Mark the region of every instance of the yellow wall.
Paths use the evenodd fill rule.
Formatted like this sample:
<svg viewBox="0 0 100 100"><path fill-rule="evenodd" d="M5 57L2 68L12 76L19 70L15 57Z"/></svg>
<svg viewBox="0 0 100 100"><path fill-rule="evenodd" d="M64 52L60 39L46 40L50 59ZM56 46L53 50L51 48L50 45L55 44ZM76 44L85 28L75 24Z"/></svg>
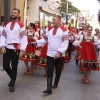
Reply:
<svg viewBox="0 0 100 100"><path fill-rule="evenodd" d="M4 16L4 0L1 0L1 16Z"/></svg>
<svg viewBox="0 0 100 100"><path fill-rule="evenodd" d="M20 12L21 21L24 22L24 0L11 0L10 9L10 15L12 10L12 9L16 7L17 8L21 11ZM4 16L4 0L2 0L0 10L1 8L1 11L0 16Z"/></svg>
<svg viewBox="0 0 100 100"><path fill-rule="evenodd" d="M16 6L15 4L16 8L20 9L20 11L21 21L24 22L24 0L16 0Z"/></svg>
<svg viewBox="0 0 100 100"><path fill-rule="evenodd" d="M16 0L9 0L11 1L10 8L10 15L12 10L14 7L15 9L16 1Z"/></svg>

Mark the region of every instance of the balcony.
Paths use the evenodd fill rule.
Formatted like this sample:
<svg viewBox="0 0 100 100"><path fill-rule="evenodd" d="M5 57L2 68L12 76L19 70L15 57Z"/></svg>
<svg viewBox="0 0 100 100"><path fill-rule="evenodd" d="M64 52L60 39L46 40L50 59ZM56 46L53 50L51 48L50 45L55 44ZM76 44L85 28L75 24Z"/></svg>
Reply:
<svg viewBox="0 0 100 100"><path fill-rule="evenodd" d="M59 8L60 4L58 2L62 1L60 0L47 0L48 3L56 7L57 8Z"/></svg>

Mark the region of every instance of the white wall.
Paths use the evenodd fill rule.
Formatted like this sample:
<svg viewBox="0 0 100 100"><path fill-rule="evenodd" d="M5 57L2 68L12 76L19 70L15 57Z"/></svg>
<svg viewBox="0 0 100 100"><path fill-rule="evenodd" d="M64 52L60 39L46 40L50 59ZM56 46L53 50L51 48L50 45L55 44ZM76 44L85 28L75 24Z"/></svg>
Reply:
<svg viewBox="0 0 100 100"><path fill-rule="evenodd" d="M38 21L39 21L39 0L28 0L27 3L27 7L29 7L29 9L27 11L27 24L29 24L31 22L35 23L33 22Z"/></svg>
<svg viewBox="0 0 100 100"><path fill-rule="evenodd" d="M56 13L55 14L57 13L58 15L60 13L60 9L57 9L54 5L50 4L56 9L54 10L49 9L49 5L50 5L46 0L45 2L42 0L27 0L27 8L30 8L28 9L27 10L27 15L26 13L27 19L27 25L31 22L35 23L33 22L38 21L39 21L39 7L41 6L50 10Z"/></svg>

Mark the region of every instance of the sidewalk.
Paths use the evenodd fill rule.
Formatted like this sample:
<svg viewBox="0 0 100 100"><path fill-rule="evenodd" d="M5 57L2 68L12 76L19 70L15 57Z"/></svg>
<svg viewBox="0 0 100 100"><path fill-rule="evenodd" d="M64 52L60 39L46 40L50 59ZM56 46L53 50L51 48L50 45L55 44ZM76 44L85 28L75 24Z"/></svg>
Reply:
<svg viewBox="0 0 100 100"><path fill-rule="evenodd" d="M10 79L6 73L5 72L5 71L0 70L0 100L100 100L100 71L95 71L91 73L90 82L89 86L81 82L81 77L84 75L79 72L78 71L74 61L74 54L72 54L72 58L71 62L65 64L65 69L62 73L62 76L60 81L59 84L58 88L54 90L53 91L52 95L45 95L41 92L46 89L46 78L43 77L44 71L44 69L40 67L39 68L34 70L34 74L33 76L25 75L22 73L25 71L25 67L23 62L21 61L19 62L18 71L18 75L16 83L16 89L14 93L10 93L9 90L8 84L10 80Z"/></svg>

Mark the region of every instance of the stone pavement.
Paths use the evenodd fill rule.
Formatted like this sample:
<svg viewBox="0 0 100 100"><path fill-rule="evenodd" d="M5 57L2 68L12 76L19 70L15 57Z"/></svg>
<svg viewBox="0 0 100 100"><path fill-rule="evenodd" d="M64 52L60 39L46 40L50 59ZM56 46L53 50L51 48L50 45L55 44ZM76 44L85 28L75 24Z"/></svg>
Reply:
<svg viewBox="0 0 100 100"><path fill-rule="evenodd" d="M91 74L90 79L90 83L91 84L87 85L81 82L82 73L78 72L77 67L75 64L74 57L74 55L76 54L72 53L72 58L70 62L65 64L65 69L62 73L62 75L61 79L59 83L59 87L53 91L52 95L46 95L41 92L46 89L46 78L43 77L44 71L44 69L40 67L39 68L34 70L34 74L33 76L25 75L22 73L25 71L25 67L23 62L21 61L19 62L18 71L18 75L16 83L16 91L14 93L10 93L9 90L8 86L7 86L10 79L6 73L2 70L0 70L0 100L100 100L100 71L93 71Z"/></svg>
<svg viewBox="0 0 100 100"><path fill-rule="evenodd" d="M3 56L4 55L0 54L0 69L2 66L3 58L2 60Z"/></svg>

